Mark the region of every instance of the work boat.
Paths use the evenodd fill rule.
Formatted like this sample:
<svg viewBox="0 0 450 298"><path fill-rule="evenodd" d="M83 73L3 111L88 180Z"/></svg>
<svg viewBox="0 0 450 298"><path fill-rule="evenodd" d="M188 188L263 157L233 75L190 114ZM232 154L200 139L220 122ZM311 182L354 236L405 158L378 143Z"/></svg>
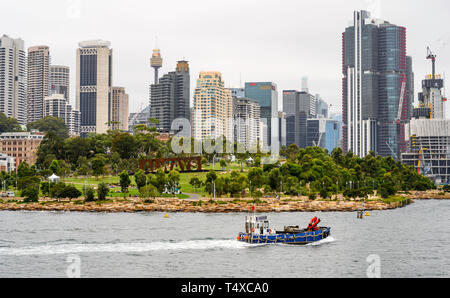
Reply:
<svg viewBox="0 0 450 298"><path fill-rule="evenodd" d="M306 229L301 229L297 226L286 226L283 231L278 231L270 229L269 225L268 216L262 216L258 217L255 215L251 216L246 216L245 233L240 233L237 239L239 241L254 244L271 244L278 243L282 244L303 245L320 241L330 236L331 228L325 227L319 227L320 220L316 217L312 220Z"/></svg>

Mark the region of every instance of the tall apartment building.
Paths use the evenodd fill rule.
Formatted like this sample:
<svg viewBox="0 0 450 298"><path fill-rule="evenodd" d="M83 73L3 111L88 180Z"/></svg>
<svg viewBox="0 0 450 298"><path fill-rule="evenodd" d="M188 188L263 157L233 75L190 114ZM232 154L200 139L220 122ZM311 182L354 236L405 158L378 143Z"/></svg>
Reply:
<svg viewBox="0 0 450 298"><path fill-rule="evenodd" d="M52 116L60 118L64 120L69 131L69 135L74 136L80 136L80 112L73 109L66 98L64 94L52 94L52 95L44 99L44 117Z"/></svg>
<svg viewBox="0 0 450 298"><path fill-rule="evenodd" d="M44 113L43 112L44 98L50 94L50 87L49 83L50 73L50 51L48 46L33 46L28 49L28 91L27 93L28 123L34 122L43 118Z"/></svg>
<svg viewBox="0 0 450 298"><path fill-rule="evenodd" d="M371 18L369 12L363 11L356 11L354 15L353 25L347 28L342 35L343 49L343 108L344 130L344 151L351 151L359 156L364 157L372 150L382 156L398 156L406 150L405 133L405 123L409 122L412 103L410 94L413 87L409 78L412 76L412 60L406 57L406 28L394 25L386 21Z"/></svg>
<svg viewBox="0 0 450 298"><path fill-rule="evenodd" d="M189 65L187 61L179 61L177 64L176 70L167 74L160 78L158 84L151 84L150 101L150 118L154 118L158 120L157 128L159 132L166 133L175 133L172 129L172 122L176 119L182 118L191 121L190 98L190 82Z"/></svg>
<svg viewBox="0 0 450 298"><path fill-rule="evenodd" d="M68 103L70 103L70 71L69 67L65 66L57 65L51 65L50 68L50 94L63 94Z"/></svg>
<svg viewBox="0 0 450 298"><path fill-rule="evenodd" d="M27 101L26 54L24 48L24 41L20 39L13 39L6 35L0 36L0 112L5 114L8 117L16 118L20 124L25 125L27 124Z"/></svg>
<svg viewBox="0 0 450 298"><path fill-rule="evenodd" d="M270 82L251 82L245 84L245 97L253 100L257 102L261 107L261 118L264 124L263 137L262 142L267 150L267 146L271 146L273 142L278 142L280 138L278 134L279 128L278 101L278 97L277 84Z"/></svg>
<svg viewBox="0 0 450 298"><path fill-rule="evenodd" d="M193 122L193 137L198 140L203 140L208 137L216 139L224 135L227 140L233 140L233 105L232 94L230 90L224 88L224 82L220 72L201 72L197 81L197 86L194 93Z"/></svg>
<svg viewBox="0 0 450 298"><path fill-rule="evenodd" d="M99 40L88 41L80 42L77 51L77 66L76 89L76 108L81 112L81 135L84 136L92 132L100 134L107 132L111 120L110 117L112 82L112 51L110 42Z"/></svg>
<svg viewBox="0 0 450 298"><path fill-rule="evenodd" d="M112 87L112 96L111 119L111 124L110 126L112 130L128 131L129 127L128 116L129 118L129 95L125 92L125 88L121 87Z"/></svg>
<svg viewBox="0 0 450 298"><path fill-rule="evenodd" d="M244 144L245 150L253 152L257 152L258 147L258 143L262 138L262 128L260 116L260 105L254 101L246 98L241 98L233 97L233 106L234 128L234 141L238 144Z"/></svg>
<svg viewBox="0 0 450 298"><path fill-rule="evenodd" d="M0 153L1 153L14 158L16 167L18 167L21 163L25 161L30 165L34 165L37 160L37 152L40 145L44 138L45 134L37 132L19 132L15 133L4 133L0 135Z"/></svg>

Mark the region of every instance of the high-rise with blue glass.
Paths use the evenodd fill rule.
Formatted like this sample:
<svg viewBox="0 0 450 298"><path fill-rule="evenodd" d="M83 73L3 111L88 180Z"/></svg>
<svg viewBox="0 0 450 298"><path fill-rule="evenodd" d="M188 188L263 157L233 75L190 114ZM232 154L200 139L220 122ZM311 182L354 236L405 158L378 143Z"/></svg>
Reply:
<svg viewBox="0 0 450 298"><path fill-rule="evenodd" d="M406 150L405 133L405 125L411 117L411 110L413 98L411 95L413 86L409 83L412 76L412 60L406 56L406 28L394 25L382 20L371 18L370 13L365 11L356 11L354 15L353 26L348 27L342 35L343 53L343 112L344 128L343 133L344 151L351 151L355 154L364 157L372 150L382 156L391 156L396 158Z"/></svg>
<svg viewBox="0 0 450 298"><path fill-rule="evenodd" d="M81 135L85 136L90 132L99 134L106 133L110 126L112 120L111 116L112 94L112 50L110 47L110 42L98 40L86 41L79 44L80 48L77 51L76 104L77 110L81 111Z"/></svg>
<svg viewBox="0 0 450 298"><path fill-rule="evenodd" d="M274 143L278 143L280 141L279 130L278 100L277 84L271 82L251 82L245 84L245 97L256 101L261 107L261 120L263 123L263 138L262 142L264 147L266 148Z"/></svg>

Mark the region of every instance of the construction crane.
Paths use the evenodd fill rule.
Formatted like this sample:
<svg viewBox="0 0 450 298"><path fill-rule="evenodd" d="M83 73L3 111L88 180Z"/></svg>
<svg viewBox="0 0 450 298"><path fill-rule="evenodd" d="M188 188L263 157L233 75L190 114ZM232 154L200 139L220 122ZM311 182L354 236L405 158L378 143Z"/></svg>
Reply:
<svg viewBox="0 0 450 298"><path fill-rule="evenodd" d="M437 55L433 54L433 53L428 46L427 49L427 59L432 61L432 79L434 84L435 76L435 69L436 59Z"/></svg>

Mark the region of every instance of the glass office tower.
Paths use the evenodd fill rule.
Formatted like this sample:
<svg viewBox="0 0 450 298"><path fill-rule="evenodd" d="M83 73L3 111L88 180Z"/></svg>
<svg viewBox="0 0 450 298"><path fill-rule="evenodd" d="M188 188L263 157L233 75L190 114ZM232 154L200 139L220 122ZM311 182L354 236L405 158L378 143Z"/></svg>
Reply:
<svg viewBox="0 0 450 298"><path fill-rule="evenodd" d="M245 84L245 97L253 100L257 102L261 107L261 120L264 124L263 133L263 147L267 149L272 143L279 142L280 138L278 135L279 128L278 111L278 97L277 84L270 82L251 82Z"/></svg>

